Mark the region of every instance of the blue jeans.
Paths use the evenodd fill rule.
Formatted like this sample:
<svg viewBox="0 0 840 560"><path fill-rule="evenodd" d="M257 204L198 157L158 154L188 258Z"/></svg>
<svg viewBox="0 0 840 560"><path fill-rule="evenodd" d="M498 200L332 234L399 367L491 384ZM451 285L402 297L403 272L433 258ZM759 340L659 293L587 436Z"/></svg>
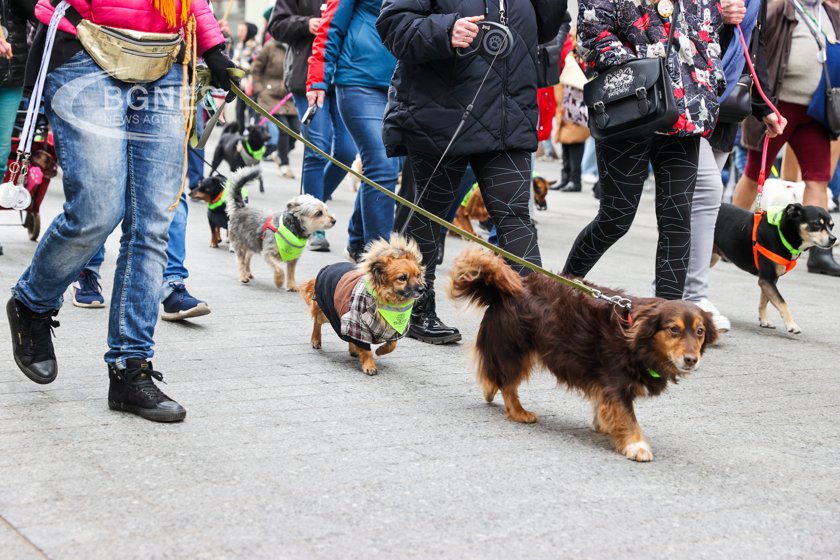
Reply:
<svg viewBox="0 0 840 560"><path fill-rule="evenodd" d="M325 97L323 105L308 126L301 125L303 137L313 143L320 149L350 167L356 155L356 147L339 113L334 93L328 92ZM304 152L302 179L304 192L324 201L328 200L346 175L345 171L329 162L307 147ZM300 119L308 109L308 102L305 95L295 93L293 97Z"/></svg>
<svg viewBox="0 0 840 560"><path fill-rule="evenodd" d="M401 159L387 157L382 137L383 119L387 96L387 89L356 86L340 86L336 87L336 97L341 116L359 151L365 176L389 190L394 192L401 165ZM387 239L393 230L394 220L394 201L369 185L362 183L356 198L354 210L348 229L349 236L348 247L355 249L363 248L367 243L380 238Z"/></svg>
<svg viewBox="0 0 840 560"><path fill-rule="evenodd" d="M188 206L185 192L183 192L169 227L169 240L166 248L167 262L163 278L161 300L166 299L173 291L170 282L182 282L189 277L189 273L184 264L186 253L186 229L188 214ZM105 249L103 244L83 268L88 271L93 273L97 278L101 278L100 269L104 261Z"/></svg>
<svg viewBox="0 0 840 560"><path fill-rule="evenodd" d="M81 51L49 74L44 92L47 114L55 135L59 162L64 172L65 205L62 214L56 217L41 239L31 263L13 289L14 297L35 312L44 313L62 306L64 292L117 226L121 224L120 246L110 307L106 361L123 368L128 358L152 358L153 335L158 315L161 282L166 262L166 249L173 212L167 209L175 201L181 182L184 136L181 91L182 69L176 65L163 79L143 86L135 86L114 80L103 73L85 52Z"/></svg>
<svg viewBox="0 0 840 560"><path fill-rule="evenodd" d="M11 138L15 121L23 92L22 88L6 87L0 87L0 181L1 183L7 168L7 159L10 153L11 145Z"/></svg>
<svg viewBox="0 0 840 560"><path fill-rule="evenodd" d="M597 177L599 173L597 163L594 138L593 140L591 137L586 140L584 148L584 153L581 165L582 174L589 174Z"/></svg>
<svg viewBox="0 0 840 560"><path fill-rule="evenodd" d="M205 150L190 148L188 152L187 184L191 190L196 188L205 177L204 172L204 164ZM198 138L204 133L206 115L205 110L199 106L196 112L195 124Z"/></svg>

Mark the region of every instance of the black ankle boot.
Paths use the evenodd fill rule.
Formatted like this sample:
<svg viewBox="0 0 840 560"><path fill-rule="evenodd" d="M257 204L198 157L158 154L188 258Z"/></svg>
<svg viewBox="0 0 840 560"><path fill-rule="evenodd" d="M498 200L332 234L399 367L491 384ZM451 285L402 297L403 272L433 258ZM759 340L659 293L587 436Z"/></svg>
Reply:
<svg viewBox="0 0 840 560"><path fill-rule="evenodd" d="M113 364L109 364L109 374L110 384L108 400L109 408L136 414L146 419L157 422L175 422L183 420L186 415L186 409L163 393L155 384L153 379L163 382L163 375L153 369L152 363L139 359L128 359L126 363L126 369L119 369Z"/></svg>
<svg viewBox="0 0 840 560"><path fill-rule="evenodd" d="M59 322L52 319L57 315L58 309L44 314L38 314L32 311L12 297L8 302L6 307L8 320L11 329L14 360L22 372L31 380L40 384L48 384L55 380L57 373L57 364L52 341L53 329L59 327Z"/></svg>
<svg viewBox="0 0 840 560"><path fill-rule="evenodd" d="M809 251L809 255L807 263L808 272L824 274L832 276L840 276L840 265L834 260L832 248L824 249L813 247Z"/></svg>
<svg viewBox="0 0 840 560"><path fill-rule="evenodd" d="M410 327L407 335L422 342L433 344L446 344L461 341L461 335L458 329L446 326L436 315L435 294L432 287L416 302L413 308Z"/></svg>

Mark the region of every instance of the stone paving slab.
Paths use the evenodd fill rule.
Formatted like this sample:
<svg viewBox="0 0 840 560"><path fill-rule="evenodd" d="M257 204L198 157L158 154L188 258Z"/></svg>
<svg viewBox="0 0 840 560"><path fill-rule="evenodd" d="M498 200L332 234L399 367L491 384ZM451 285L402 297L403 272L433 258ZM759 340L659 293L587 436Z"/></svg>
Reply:
<svg viewBox="0 0 840 560"><path fill-rule="evenodd" d="M469 350L482 315L455 307L440 294L442 318L463 329L464 344L435 348L406 339L392 355L379 359L380 376L365 377L340 341L325 328L322 352L309 348L310 321L299 295L276 290L265 263L255 258L253 284L238 284L234 257L224 249L210 249L204 207L191 202L188 235L189 290L209 302L213 314L187 323L158 325L155 363L169 383L165 390L188 408L187 420L180 425L156 425L106 409L107 376L103 361L107 311L63 307L55 341L61 370L53 385L35 386L14 365L7 335L0 335L0 554L4 558L501 558L836 558L840 553L840 454L837 326L840 280L808 274L802 266L779 283L804 333L798 336L758 328L756 314L759 292L754 278L725 265L712 270L713 299L733 322L733 328L705 358L701 370L659 398L638 403L637 413L657 456L651 464L634 464L613 451L606 438L591 432L589 405L539 373L521 391L523 403L541 417L530 427L505 421L501 404L486 405L475 385ZM656 236L651 192L646 194L632 230L602 259L590 279L641 295L650 292ZM588 193L549 195L549 211L537 214L545 265L560 270L574 236L596 212L597 202ZM306 253L297 269L302 280L340 258L354 195L345 184L331 203L340 225L329 233L332 253ZM0 285L10 286L30 260L34 248L22 228L0 227ZM296 192L297 182L281 178L265 163L267 192L252 194L252 206L278 209ZM46 224L60 209L62 194L56 181L43 207ZM108 241L103 285L110 290L117 236ZM465 244L450 237L441 277ZM538 164L545 176L559 176L556 164ZM15 213L0 211L0 224L14 223ZM293 167L299 168L300 149L293 154ZM8 332L5 317L0 318L0 333Z"/></svg>

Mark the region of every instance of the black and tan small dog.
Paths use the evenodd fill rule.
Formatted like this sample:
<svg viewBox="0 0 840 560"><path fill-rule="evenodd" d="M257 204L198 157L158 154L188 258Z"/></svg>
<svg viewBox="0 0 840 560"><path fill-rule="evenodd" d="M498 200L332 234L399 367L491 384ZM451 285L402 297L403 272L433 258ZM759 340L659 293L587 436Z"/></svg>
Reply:
<svg viewBox="0 0 840 560"><path fill-rule="evenodd" d="M542 211L547 210L547 194L551 187L558 182L555 180L548 180L541 176L535 174L532 179L532 185L536 209Z"/></svg>
<svg viewBox="0 0 840 560"><path fill-rule="evenodd" d="M363 373L374 376L377 372L371 345L382 344L375 352L379 357L394 351L399 340L408 330L413 302L425 292L424 268L421 254L416 242L393 233L388 241L380 239L371 243L359 264L337 263L323 268L316 277L303 284L302 295L308 306L314 322L311 343L313 348L321 349L321 326L328 322L340 338L349 344L350 355L358 357Z"/></svg>
<svg viewBox="0 0 840 560"><path fill-rule="evenodd" d="M296 265L305 248L308 239L315 231L329 229L335 225L336 219L323 202L308 194L298 195L289 201L284 212L272 214L245 205L242 194L243 182L229 181L227 191L228 235L237 257L239 278L242 283L247 283L254 278L249 265L253 254L260 254L273 269L275 286L281 289L285 286L290 291L297 291L299 287L295 278Z"/></svg>
<svg viewBox="0 0 840 560"><path fill-rule="evenodd" d="M534 367L544 366L563 384L582 393L594 405L594 430L610 435L618 451L633 461L649 461L654 457L635 416L633 402L636 397L658 395L681 377L696 370L706 347L717 339L717 334L710 315L692 303L654 298L632 298L632 321L625 319L611 303L598 299L539 274L522 278L499 257L488 251L472 249L464 252L456 260L451 272L450 296L487 307L476 340L477 377L488 403L501 391L508 419L532 424L538 417L521 406L517 387L529 377ZM620 294L612 290L597 288L610 295Z"/></svg>
<svg viewBox="0 0 840 560"><path fill-rule="evenodd" d="M801 253L812 247L829 248L837 244L837 239L831 232L834 224L829 213L823 208L795 203L782 207L772 208L761 218L756 230L754 213L729 204L722 204L717 218L714 239L715 246L711 265L715 264L720 257L735 264L739 268L757 276L761 293L759 307L759 322L761 327L775 328L767 316L767 303L772 303L782 317L788 332L799 334L801 330L794 320L788 306L777 287L778 278L793 269Z"/></svg>
<svg viewBox="0 0 840 560"><path fill-rule="evenodd" d="M221 234L222 229L228 230L229 219L227 213L226 196L227 180L218 174L204 179L188 194L192 200L201 200L207 203L207 217L211 232L210 248L217 248L222 241ZM243 186L252 181L259 178L261 174L258 166L244 168L232 175L231 180L240 182ZM248 199L243 188L243 202L247 204Z"/></svg>
<svg viewBox="0 0 840 560"><path fill-rule="evenodd" d="M270 138L270 134L265 126L254 124L249 125L243 132L243 128L237 121L226 124L214 152L211 167L216 170L223 160L227 163L232 173L242 168L259 165L266 153L266 144ZM259 177L259 191L264 193L263 177Z"/></svg>

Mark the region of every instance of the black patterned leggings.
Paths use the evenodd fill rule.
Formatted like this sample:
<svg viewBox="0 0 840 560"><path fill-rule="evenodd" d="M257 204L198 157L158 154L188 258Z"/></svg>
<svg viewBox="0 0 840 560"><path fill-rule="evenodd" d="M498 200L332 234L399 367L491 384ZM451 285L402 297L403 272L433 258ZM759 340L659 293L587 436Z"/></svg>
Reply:
<svg viewBox="0 0 840 560"><path fill-rule="evenodd" d="M676 300L682 298L690 252L690 240L691 206L696 179L698 160L699 138L656 135L651 138L638 138L626 140L597 142L596 149L602 193L599 212L595 218L577 237L565 264L564 274L583 277L591 270L605 252L629 230L639 205L644 183L648 173L648 163L652 163L656 184L656 199L655 204L659 238L656 257L655 276L655 296Z"/></svg>
<svg viewBox="0 0 840 560"><path fill-rule="evenodd" d="M422 208L438 216L445 217L449 211L468 163L472 166L487 208L496 227L500 246L512 253L532 263L541 264L535 228L528 213L532 180L531 171L531 153L523 150L510 151L448 157L441 163L418 204ZM438 234L440 227L421 215L415 213L409 222L406 233L418 242L426 269L427 284L432 288L435 277ZM409 157L418 196L425 185L437 162L437 157L424 154L411 153ZM511 265L522 275L528 274L530 270L515 265Z"/></svg>

